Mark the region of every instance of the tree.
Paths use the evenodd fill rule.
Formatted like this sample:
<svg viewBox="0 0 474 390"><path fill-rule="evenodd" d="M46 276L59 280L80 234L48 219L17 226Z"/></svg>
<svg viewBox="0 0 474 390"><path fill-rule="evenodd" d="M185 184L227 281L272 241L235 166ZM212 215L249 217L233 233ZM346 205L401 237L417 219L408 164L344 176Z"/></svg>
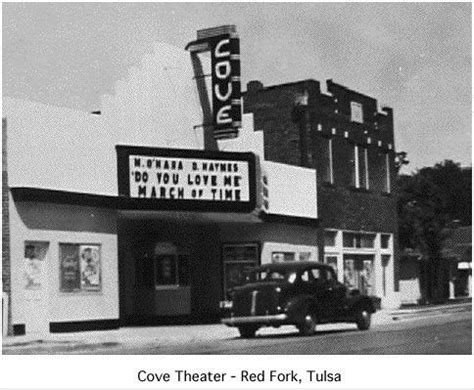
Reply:
<svg viewBox="0 0 474 390"><path fill-rule="evenodd" d="M422 168L411 175L400 175L398 179L399 193L398 205L399 231L399 240L401 249L409 249L422 255L425 260L429 265L429 286L427 294L429 299L439 299L443 296L442 275L444 271L441 256L441 250L447 234L447 228L453 220L458 220L463 225L470 225L472 212L471 203L472 184L471 179L471 168L461 168L460 165L450 160L446 160L431 167Z"/></svg>
<svg viewBox="0 0 474 390"><path fill-rule="evenodd" d="M407 165L409 164L409 160L407 160L407 153L403 151L399 152L397 152L395 158L395 167L397 171L398 172L399 172L403 165Z"/></svg>

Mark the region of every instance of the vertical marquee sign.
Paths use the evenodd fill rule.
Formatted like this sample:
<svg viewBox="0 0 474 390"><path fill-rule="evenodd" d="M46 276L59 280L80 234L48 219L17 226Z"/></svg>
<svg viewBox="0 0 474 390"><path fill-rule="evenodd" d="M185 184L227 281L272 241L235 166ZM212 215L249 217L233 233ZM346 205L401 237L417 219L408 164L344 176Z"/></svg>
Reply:
<svg viewBox="0 0 474 390"><path fill-rule="evenodd" d="M204 52L211 52L211 72L212 80L211 84L212 106L212 121L214 138L219 139L234 138L238 136L238 131L242 124L241 91L240 64L240 42L234 25L206 29L198 31L197 35L198 39L188 44L186 48L195 53Z"/></svg>
<svg viewBox="0 0 474 390"><path fill-rule="evenodd" d="M229 138L233 138L238 136L238 130L241 126L241 92L240 69L240 46L238 37L234 37L230 34L226 34L212 39L211 44L212 88L214 127L214 135L216 139Z"/></svg>

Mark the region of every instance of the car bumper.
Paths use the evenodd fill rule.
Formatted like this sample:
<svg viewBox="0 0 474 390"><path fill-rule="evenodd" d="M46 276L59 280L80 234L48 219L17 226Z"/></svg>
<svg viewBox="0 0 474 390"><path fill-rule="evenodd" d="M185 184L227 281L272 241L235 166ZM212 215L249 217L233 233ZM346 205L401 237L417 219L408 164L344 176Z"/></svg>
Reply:
<svg viewBox="0 0 474 390"><path fill-rule="evenodd" d="M278 324L285 323L288 319L287 314L278 314L274 315L256 316L235 317L225 318L220 321L228 326L237 326L243 324Z"/></svg>

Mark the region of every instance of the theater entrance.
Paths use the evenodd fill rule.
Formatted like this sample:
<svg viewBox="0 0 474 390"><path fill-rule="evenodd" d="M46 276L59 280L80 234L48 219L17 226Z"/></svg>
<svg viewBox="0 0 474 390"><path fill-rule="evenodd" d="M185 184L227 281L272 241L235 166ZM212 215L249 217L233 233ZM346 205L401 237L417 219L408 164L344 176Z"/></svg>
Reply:
<svg viewBox="0 0 474 390"><path fill-rule="evenodd" d="M119 225L120 315L122 324L127 325L206 322L218 320L219 315L219 304L222 294L222 282L218 230L216 226L181 222L148 220L122 220Z"/></svg>

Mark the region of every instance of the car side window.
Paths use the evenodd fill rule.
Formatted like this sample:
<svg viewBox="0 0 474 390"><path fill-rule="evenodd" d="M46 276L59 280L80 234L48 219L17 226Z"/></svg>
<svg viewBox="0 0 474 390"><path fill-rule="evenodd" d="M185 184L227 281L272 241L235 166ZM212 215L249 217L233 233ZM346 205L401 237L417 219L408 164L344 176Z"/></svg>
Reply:
<svg viewBox="0 0 474 390"><path fill-rule="evenodd" d="M316 268L310 270L311 274L312 274L313 280L317 282L322 280L321 277L321 270Z"/></svg>
<svg viewBox="0 0 474 390"><path fill-rule="evenodd" d="M311 281L310 280L310 276L308 272L309 271L304 271L301 275L301 280L305 282Z"/></svg>

